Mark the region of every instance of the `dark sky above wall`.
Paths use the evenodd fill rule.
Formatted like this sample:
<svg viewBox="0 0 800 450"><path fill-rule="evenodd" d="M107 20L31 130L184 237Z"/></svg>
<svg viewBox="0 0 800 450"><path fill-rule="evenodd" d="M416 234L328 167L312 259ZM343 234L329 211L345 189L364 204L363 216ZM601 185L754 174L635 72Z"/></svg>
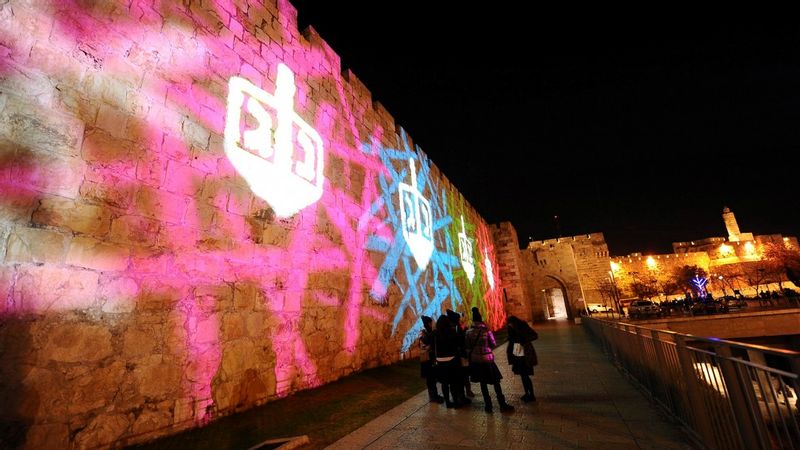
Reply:
<svg viewBox="0 0 800 450"><path fill-rule="evenodd" d="M408 1L398 2L343 2L295 0L301 28L311 24L342 58L343 67L350 68L489 222L512 221L521 242L600 231L604 232L613 256L636 252L669 252L672 242L726 235L720 212L727 205L736 213L742 231L796 235L800 232L800 164L790 161L800 155L800 32L771 25L725 26L708 21L684 23L679 20L624 22L595 17L545 12L523 13L494 4ZM430 9L432 3L452 8Z"/></svg>

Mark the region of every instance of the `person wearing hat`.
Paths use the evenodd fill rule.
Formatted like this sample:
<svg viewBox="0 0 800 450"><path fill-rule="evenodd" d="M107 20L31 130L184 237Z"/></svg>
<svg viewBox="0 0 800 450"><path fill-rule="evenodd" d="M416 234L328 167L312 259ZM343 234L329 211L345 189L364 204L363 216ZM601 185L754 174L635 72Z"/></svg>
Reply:
<svg viewBox="0 0 800 450"><path fill-rule="evenodd" d="M472 327L466 332L465 345L470 361L471 382L479 382L485 405L484 409L488 413L494 412L488 389L489 384L493 385L496 397L501 411L506 412L514 411L514 407L506 403L502 390L501 383L502 376L494 360L492 349L497 345L493 333L483 321L481 313L477 307L472 307Z"/></svg>
<svg viewBox="0 0 800 450"><path fill-rule="evenodd" d="M444 403L444 398L438 394L436 373L434 365L435 355L433 321L431 317L423 316L421 318L424 328L421 330L419 339L420 351L420 369L421 377L425 379L427 387L430 402L440 403Z"/></svg>

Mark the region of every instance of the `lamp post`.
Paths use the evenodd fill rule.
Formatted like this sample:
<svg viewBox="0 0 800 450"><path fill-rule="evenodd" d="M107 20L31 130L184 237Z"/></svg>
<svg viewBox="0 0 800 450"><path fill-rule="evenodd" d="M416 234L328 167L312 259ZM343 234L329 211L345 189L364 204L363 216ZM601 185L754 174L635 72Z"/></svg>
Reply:
<svg viewBox="0 0 800 450"><path fill-rule="evenodd" d="M723 297L727 296L726 291L724 285L724 279L723 275L719 275L718 278L720 280L721 288L722 286Z"/></svg>

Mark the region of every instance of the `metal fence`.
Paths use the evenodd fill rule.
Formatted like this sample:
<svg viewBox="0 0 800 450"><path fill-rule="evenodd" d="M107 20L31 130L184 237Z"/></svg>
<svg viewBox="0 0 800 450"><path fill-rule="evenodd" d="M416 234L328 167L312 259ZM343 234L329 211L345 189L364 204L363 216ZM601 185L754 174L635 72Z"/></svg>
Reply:
<svg viewBox="0 0 800 450"><path fill-rule="evenodd" d="M586 317L585 325L601 342L606 352L613 361L635 379L701 443L710 449L800 449L800 434L798 406L798 375L800 371L800 353L791 351L647 328L630 324Z"/></svg>

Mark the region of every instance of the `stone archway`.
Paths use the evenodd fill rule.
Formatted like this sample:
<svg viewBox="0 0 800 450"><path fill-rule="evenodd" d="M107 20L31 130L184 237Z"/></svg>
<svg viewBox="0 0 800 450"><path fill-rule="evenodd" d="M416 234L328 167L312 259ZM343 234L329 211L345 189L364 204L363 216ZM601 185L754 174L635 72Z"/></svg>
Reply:
<svg viewBox="0 0 800 450"><path fill-rule="evenodd" d="M541 290L543 294L542 300L542 306L544 313L546 319L555 319L560 318L573 319L574 315L569 292L565 283L558 277L551 275L546 275L545 278L552 282L546 284Z"/></svg>

